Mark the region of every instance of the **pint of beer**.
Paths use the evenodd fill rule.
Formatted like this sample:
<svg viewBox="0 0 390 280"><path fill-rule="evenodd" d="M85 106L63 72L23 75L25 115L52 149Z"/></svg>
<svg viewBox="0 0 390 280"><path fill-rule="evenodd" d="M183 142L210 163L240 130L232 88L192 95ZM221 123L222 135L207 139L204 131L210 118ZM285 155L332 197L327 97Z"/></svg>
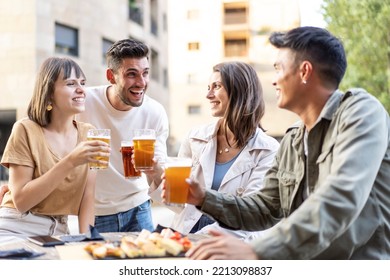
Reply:
<svg viewBox="0 0 390 280"><path fill-rule="evenodd" d="M110 133L110 129L89 129L88 132L87 136L87 140L100 140L110 144L110 137L111 139ZM108 169L109 157L105 157L99 156L95 158L99 160L105 161L107 162L106 164L98 163L89 163L89 168L92 169Z"/></svg>
<svg viewBox="0 0 390 280"><path fill-rule="evenodd" d="M124 172L124 174L125 178L129 179L133 178L137 178L141 176L141 172L137 170L136 171L132 161L132 157L134 148L133 141L124 140L122 141L121 142L121 149Z"/></svg>
<svg viewBox="0 0 390 280"><path fill-rule="evenodd" d="M134 158L135 168L139 171L143 171L152 170L153 168L154 147L156 139L156 135L155 130L151 129L139 129L134 131L134 136L133 140L134 144Z"/></svg>
<svg viewBox="0 0 390 280"><path fill-rule="evenodd" d="M165 168L165 178L166 182L165 189L165 194L166 204L172 206L178 206L183 207L187 200L188 190L189 186L185 181L185 179L190 177L192 162L191 158L168 157L166 163L164 164Z"/></svg>

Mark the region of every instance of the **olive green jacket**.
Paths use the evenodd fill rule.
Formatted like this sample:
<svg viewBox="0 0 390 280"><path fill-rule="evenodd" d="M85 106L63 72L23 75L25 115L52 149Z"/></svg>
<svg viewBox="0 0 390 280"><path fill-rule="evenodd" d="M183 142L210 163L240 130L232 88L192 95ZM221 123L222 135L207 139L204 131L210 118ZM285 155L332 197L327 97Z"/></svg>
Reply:
<svg viewBox="0 0 390 280"><path fill-rule="evenodd" d="M343 94L337 91L331 96L322 111L315 125L307 135L308 151L307 158L304 152L304 126L300 124L290 129L282 140L273 165L266 175L263 189L252 195L240 198L230 195L225 195L208 190L201 210L212 215L223 225L231 228L249 230L260 230L275 225L270 231L250 243L260 259L390 259L390 160L389 139L390 131L389 116L381 104L374 98L361 89L355 89ZM301 193L304 188L309 196L303 202Z"/></svg>

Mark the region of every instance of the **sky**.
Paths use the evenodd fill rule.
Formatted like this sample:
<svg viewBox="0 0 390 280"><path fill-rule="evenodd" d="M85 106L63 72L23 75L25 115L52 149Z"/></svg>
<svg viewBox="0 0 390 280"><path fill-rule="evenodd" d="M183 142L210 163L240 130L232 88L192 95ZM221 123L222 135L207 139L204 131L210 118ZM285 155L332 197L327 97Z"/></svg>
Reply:
<svg viewBox="0 0 390 280"><path fill-rule="evenodd" d="M300 4L301 14L301 26L308 25L321 27L325 27L325 23L322 18L322 16L320 12L320 7L323 1L321 0L299 0Z"/></svg>

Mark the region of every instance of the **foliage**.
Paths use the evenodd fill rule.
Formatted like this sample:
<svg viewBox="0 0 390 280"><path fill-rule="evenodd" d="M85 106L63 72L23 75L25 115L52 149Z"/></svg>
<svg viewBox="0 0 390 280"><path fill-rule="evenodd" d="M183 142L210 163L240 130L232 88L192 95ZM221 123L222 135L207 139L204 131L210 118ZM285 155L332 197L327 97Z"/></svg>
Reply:
<svg viewBox="0 0 390 280"><path fill-rule="evenodd" d="M359 87L364 88L378 98L390 113L390 0L323 0L322 8L325 22L328 30L342 39L347 55L348 66L346 74L340 88L344 90L351 87Z"/></svg>

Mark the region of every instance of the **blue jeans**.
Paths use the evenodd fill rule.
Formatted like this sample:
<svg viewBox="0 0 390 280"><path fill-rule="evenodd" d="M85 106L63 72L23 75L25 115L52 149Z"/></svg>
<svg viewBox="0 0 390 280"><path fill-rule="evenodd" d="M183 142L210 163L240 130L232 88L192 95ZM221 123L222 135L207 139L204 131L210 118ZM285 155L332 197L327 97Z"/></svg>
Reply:
<svg viewBox="0 0 390 280"><path fill-rule="evenodd" d="M204 227L215 222L215 220L214 220L208 216L203 214L201 217L194 226L191 230L190 233L195 233L200 230Z"/></svg>
<svg viewBox="0 0 390 280"><path fill-rule="evenodd" d="M150 199L140 205L129 210L128 211L110 215L102 216L95 216L95 228L100 232L140 232L143 228L153 232L154 229L152 221L151 208L151 204Z"/></svg>

